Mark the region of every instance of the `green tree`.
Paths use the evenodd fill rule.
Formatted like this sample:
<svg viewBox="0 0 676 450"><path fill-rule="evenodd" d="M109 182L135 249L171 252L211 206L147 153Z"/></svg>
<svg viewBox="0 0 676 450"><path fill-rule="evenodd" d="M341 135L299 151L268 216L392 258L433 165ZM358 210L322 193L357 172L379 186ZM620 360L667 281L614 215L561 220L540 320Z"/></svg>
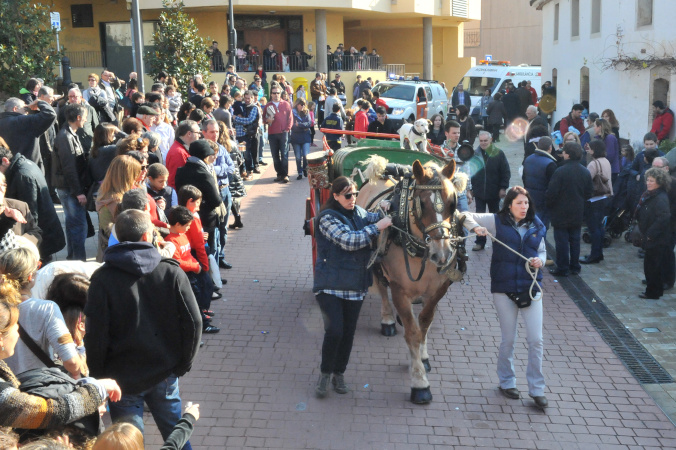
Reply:
<svg viewBox="0 0 676 450"><path fill-rule="evenodd" d="M196 74L202 74L206 80L209 75L210 61L206 51L209 41L199 36L199 30L193 19L184 11L184 4L182 0L177 1L163 0L164 9L160 16L158 29L154 35L154 50L148 56L150 67L154 74L164 71L177 80L180 89L186 98L189 87L189 80Z"/></svg>
<svg viewBox="0 0 676 450"><path fill-rule="evenodd" d="M44 79L46 84L53 82L56 78L55 70L61 59L61 52L56 49L55 31L51 27L49 7L29 0L0 0L0 29L0 91L15 94L23 87L28 79L32 77L38 77Z"/></svg>

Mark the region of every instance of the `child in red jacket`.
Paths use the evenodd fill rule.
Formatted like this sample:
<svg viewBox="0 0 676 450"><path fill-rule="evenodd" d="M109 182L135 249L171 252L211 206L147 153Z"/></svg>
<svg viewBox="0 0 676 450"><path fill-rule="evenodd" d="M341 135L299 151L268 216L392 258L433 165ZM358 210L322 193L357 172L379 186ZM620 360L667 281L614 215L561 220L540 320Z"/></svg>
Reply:
<svg viewBox="0 0 676 450"><path fill-rule="evenodd" d="M186 234L191 227L194 220L193 213L187 208L183 206L177 206L171 210L168 217L170 234L165 239L165 241L171 242L176 246L176 250L173 256L179 263L181 268L187 275L201 311L208 310L213 290L213 285L208 273L208 262L207 265L207 271L203 271L200 263L191 253L192 248L189 240ZM202 311L203 325L203 333L216 333L221 330L217 327L211 325L211 318ZM209 288L210 283L212 287L211 291Z"/></svg>

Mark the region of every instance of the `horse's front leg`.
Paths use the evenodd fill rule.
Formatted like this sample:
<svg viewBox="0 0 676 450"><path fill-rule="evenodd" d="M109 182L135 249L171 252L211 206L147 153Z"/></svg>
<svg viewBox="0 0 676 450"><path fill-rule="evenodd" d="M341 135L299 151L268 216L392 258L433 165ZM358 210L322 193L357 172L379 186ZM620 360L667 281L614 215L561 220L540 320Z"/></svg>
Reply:
<svg viewBox="0 0 676 450"><path fill-rule="evenodd" d="M426 301L424 307L420 313L418 319L420 326L422 336L421 351L421 361L427 373L431 372L431 366L429 361L429 357L427 349L427 336L433 320L436 307L437 301Z"/></svg>
<svg viewBox="0 0 676 450"><path fill-rule="evenodd" d="M421 360L421 345L423 341L423 336L417 321L413 313L411 302L400 294L395 293L395 288L392 291L395 307L404 327L404 334L405 340L409 348L410 356L411 395L410 401L417 404L428 404L432 399L429 382L426 375L426 372Z"/></svg>
<svg viewBox="0 0 676 450"><path fill-rule="evenodd" d="M381 334L388 337L395 336L397 332L395 322L395 318L392 306L389 300L388 293L388 289L379 278L374 275L374 283L381 297Z"/></svg>

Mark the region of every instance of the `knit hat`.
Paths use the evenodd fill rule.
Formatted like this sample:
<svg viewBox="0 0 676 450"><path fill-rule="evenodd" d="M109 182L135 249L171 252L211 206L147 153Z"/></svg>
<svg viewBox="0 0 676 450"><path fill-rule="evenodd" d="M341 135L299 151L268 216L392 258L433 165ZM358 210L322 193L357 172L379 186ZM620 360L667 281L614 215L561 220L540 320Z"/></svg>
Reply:
<svg viewBox="0 0 676 450"><path fill-rule="evenodd" d="M204 139L200 139L191 143L189 149L189 154L202 160L210 156L215 154L208 141Z"/></svg>

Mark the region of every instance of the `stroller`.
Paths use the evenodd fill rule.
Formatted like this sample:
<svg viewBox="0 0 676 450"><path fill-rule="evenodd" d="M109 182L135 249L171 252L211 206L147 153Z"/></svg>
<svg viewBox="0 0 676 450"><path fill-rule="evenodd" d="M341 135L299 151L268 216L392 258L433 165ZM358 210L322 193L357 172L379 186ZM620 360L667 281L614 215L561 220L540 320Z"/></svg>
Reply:
<svg viewBox="0 0 676 450"><path fill-rule="evenodd" d="M621 237L623 232L627 231L630 227L631 215L627 210L619 208L614 210L602 219L605 232L603 240L603 247L608 248L612 243L612 239L616 239ZM591 243L591 237L587 228L583 230L582 238L585 243Z"/></svg>

